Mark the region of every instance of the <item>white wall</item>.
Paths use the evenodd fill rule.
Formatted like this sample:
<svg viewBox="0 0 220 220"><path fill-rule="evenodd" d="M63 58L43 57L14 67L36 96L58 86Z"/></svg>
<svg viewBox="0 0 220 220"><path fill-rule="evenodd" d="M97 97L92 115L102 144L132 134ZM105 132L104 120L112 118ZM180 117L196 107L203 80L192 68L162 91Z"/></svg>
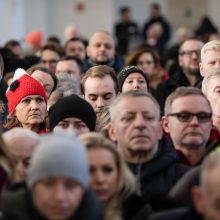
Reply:
<svg viewBox="0 0 220 220"><path fill-rule="evenodd" d="M13 38L21 40L26 33L33 30L40 30L44 32L46 37L49 35L56 34L63 39L63 33L65 26L71 23L75 23L79 26L81 33L87 37L97 30L104 29L111 32L114 24L118 19L118 9L125 4L131 6L133 13L133 18L142 26L149 14L148 11L149 6L152 2L156 2L160 3L164 14L167 15L169 12L169 8L167 8L167 4L168 0L112 0L38 0L0 0L0 12L1 16L0 23L0 46L7 40ZM209 0L209 7L208 9L210 17L212 18L216 25L220 27L220 15L219 11L220 5L220 0ZM75 8L77 3L82 2L85 6L85 10L80 13Z"/></svg>

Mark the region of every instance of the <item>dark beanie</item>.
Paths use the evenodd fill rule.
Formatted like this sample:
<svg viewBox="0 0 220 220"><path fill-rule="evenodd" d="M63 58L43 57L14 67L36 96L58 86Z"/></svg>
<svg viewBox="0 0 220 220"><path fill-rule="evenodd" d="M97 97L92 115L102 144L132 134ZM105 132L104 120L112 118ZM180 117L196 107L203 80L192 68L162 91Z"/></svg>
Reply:
<svg viewBox="0 0 220 220"><path fill-rule="evenodd" d="M53 130L56 125L61 121L66 118L70 117L74 117L82 120L86 125L89 129L90 131L94 131L95 130L96 122L96 115L91 105L85 100L76 95L72 95L70 96L64 97L60 99L50 108L49 113L49 120L50 130Z"/></svg>
<svg viewBox="0 0 220 220"><path fill-rule="evenodd" d="M149 90L149 83L148 79L146 75L142 69L136 66L127 66L125 67L118 73L117 78L119 91L122 92L122 88L125 80L130 74L135 73L140 73L144 78L146 82L148 90Z"/></svg>

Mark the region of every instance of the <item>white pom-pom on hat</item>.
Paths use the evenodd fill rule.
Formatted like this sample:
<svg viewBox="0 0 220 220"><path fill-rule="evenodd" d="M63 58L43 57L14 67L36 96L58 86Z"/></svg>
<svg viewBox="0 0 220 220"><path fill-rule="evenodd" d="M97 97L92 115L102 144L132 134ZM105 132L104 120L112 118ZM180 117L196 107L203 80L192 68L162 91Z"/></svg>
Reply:
<svg viewBox="0 0 220 220"><path fill-rule="evenodd" d="M21 68L18 68L15 72L15 74L14 74L12 82L19 79L21 77L25 74L27 74L25 70Z"/></svg>

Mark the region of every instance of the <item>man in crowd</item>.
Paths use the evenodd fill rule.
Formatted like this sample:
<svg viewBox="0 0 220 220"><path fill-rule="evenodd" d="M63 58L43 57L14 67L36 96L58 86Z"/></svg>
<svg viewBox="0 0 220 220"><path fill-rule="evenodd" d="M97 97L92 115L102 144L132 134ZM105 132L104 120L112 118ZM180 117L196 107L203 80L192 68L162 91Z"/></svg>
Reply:
<svg viewBox="0 0 220 220"><path fill-rule="evenodd" d="M190 38L186 40L185 40L180 47L178 59L180 68L178 72L173 74L169 79L158 86L157 91L157 97L162 111L164 108L164 104L167 97L167 96L180 86L194 86L197 82L201 80L201 76L199 71L200 55L200 51L203 45L202 41L195 38Z"/></svg>
<svg viewBox="0 0 220 220"><path fill-rule="evenodd" d="M85 62L85 71L89 69L90 67L98 65L106 65L112 67L117 72L121 70L124 64L122 58L118 57L116 54L115 47L115 43L113 38L111 34L105 31L97 31L90 37L89 42L87 49L87 54L88 58Z"/></svg>
<svg viewBox="0 0 220 220"><path fill-rule="evenodd" d="M56 74L62 73L63 72L67 72L65 73L71 74L75 76L77 81L80 82L81 78L81 74L82 62L78 58L70 56L66 56L62 58L58 61L56 68Z"/></svg>
<svg viewBox="0 0 220 220"><path fill-rule="evenodd" d="M209 71L207 75L206 74L202 82L202 91L205 95L209 101L211 105L213 113L212 116L213 124L216 129L220 132L220 98L219 94L220 90L220 69L215 69L217 70L213 70Z"/></svg>
<svg viewBox="0 0 220 220"><path fill-rule="evenodd" d="M202 92L198 88L192 87L180 87L169 95L165 103L165 116L163 116L162 121L163 127L166 133L168 133L173 143L173 145L182 160L182 162L192 166L197 165L202 159L206 152L206 147L209 140L211 130L212 126L212 112L211 107L207 99Z"/></svg>
<svg viewBox="0 0 220 220"><path fill-rule="evenodd" d="M116 96L118 91L117 80L114 69L108 66L104 65L98 65L100 66L95 66L90 68L86 73L82 79L81 83L82 85L82 92L86 101L87 101L91 104L93 108L96 113L97 117L100 117L102 113L106 108L107 107L111 105Z"/></svg>
<svg viewBox="0 0 220 220"><path fill-rule="evenodd" d="M141 91L129 91L118 96L110 107L110 114L111 120L108 131L110 138L117 143L117 148L122 155L137 178L138 192L141 197L143 204L150 203L154 210L164 205L162 201L167 194L169 190L188 169L186 166L179 163L178 157L173 149L171 144L164 139L161 140L163 134L160 122L160 109L158 103L152 96ZM161 201L155 201L158 197ZM167 158L171 158L168 161Z"/></svg>

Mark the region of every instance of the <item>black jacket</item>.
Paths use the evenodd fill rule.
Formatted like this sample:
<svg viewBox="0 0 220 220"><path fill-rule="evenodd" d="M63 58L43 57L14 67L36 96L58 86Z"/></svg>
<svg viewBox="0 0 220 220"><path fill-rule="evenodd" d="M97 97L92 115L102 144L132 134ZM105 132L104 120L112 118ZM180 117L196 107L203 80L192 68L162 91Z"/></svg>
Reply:
<svg viewBox="0 0 220 220"><path fill-rule="evenodd" d="M114 60L113 60L109 62L104 64L105 63L101 64L93 63L90 59L86 59L83 64L83 71L84 73L90 68L94 66L101 65L106 65L112 67L115 71L117 75L118 73L124 66L124 62L123 58L119 55L116 55Z"/></svg>
<svg viewBox="0 0 220 220"><path fill-rule="evenodd" d="M171 76L167 81L163 82L159 85L158 85L156 93L156 98L159 103L162 113L164 109L164 107L165 101L168 96L177 88L181 86L190 86L190 82L189 81L185 75L180 68L179 71ZM198 76L198 82L201 78L201 76Z"/></svg>
<svg viewBox="0 0 220 220"><path fill-rule="evenodd" d="M179 159L173 148L171 142L165 138L163 138L160 143L158 153L156 157L150 161L145 163L139 164L128 164L133 173L135 174L139 185L142 201L143 205L148 203L152 206L153 210L156 210L166 208L166 203L165 201L167 197L168 193L171 188L189 169L189 167L179 163Z"/></svg>
<svg viewBox="0 0 220 220"><path fill-rule="evenodd" d="M1 219L6 220L47 220L42 216L41 216L34 206L31 198L31 194L26 187L25 184L18 184L13 186L3 194L1 212L2 210L3 216ZM87 191L84 196L83 200L76 214L68 220L102 220L104 217L102 207L97 200L95 196L92 191Z"/></svg>

